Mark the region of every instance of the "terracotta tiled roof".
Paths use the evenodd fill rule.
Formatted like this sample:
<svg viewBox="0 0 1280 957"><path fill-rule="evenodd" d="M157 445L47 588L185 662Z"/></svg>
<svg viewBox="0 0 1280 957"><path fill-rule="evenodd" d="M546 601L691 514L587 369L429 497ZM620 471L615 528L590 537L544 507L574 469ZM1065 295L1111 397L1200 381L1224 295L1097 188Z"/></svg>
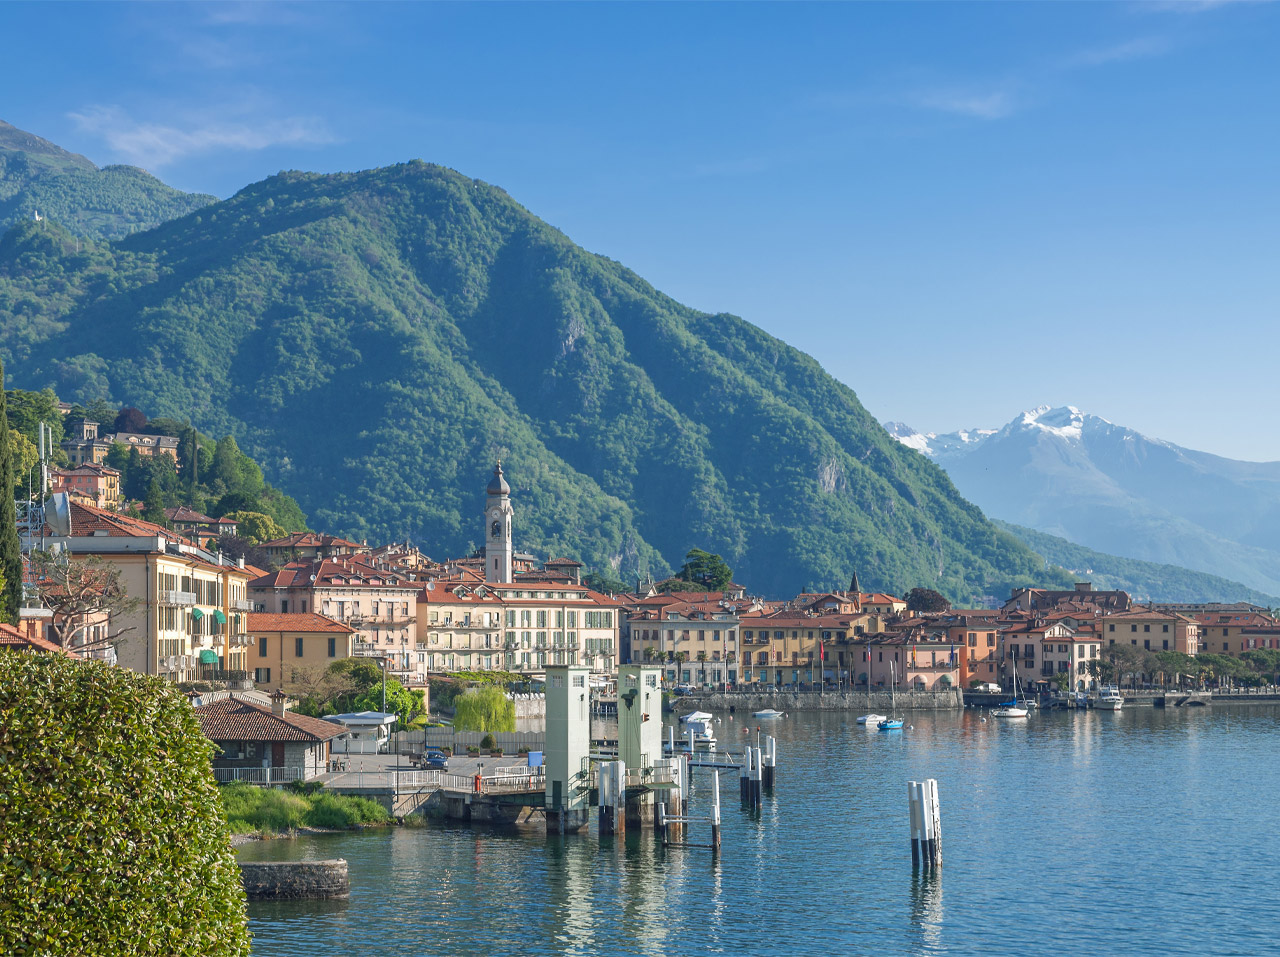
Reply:
<svg viewBox="0 0 1280 957"><path fill-rule="evenodd" d="M5 649L44 652L54 652L66 654L71 657L80 657L74 653L63 650L59 645L42 637L26 634L19 629L11 625L0 623L0 649Z"/></svg>
<svg viewBox="0 0 1280 957"><path fill-rule="evenodd" d="M281 539L264 542L260 547L265 548L287 548L348 546L355 548L363 547L359 543L322 533L305 532L291 534Z"/></svg>
<svg viewBox="0 0 1280 957"><path fill-rule="evenodd" d="M73 501L70 505L71 535L78 538L99 535L110 537L161 537L174 541L180 540L172 532L157 524ZM52 529L46 533L52 535Z"/></svg>
<svg viewBox="0 0 1280 957"><path fill-rule="evenodd" d="M196 707L195 711L206 736L214 741L264 741L268 742L295 741L311 742L326 741L343 733L345 729L333 723L302 715L287 712L282 716L275 715L272 710L232 696Z"/></svg>
<svg viewBox="0 0 1280 957"><path fill-rule="evenodd" d="M170 521L206 524L213 523L214 519L184 505L173 508L164 508L164 514Z"/></svg>
<svg viewBox="0 0 1280 957"><path fill-rule="evenodd" d="M353 629L329 617L315 613L258 613L252 612L247 614L246 632L250 634L261 632L289 632L354 634Z"/></svg>

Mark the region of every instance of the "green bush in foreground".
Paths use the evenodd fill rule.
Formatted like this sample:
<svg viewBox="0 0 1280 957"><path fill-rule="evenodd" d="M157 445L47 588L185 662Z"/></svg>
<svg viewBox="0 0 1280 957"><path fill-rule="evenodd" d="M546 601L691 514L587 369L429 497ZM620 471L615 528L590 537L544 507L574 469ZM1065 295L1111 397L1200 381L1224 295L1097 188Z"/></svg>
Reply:
<svg viewBox="0 0 1280 957"><path fill-rule="evenodd" d="M235 955L249 953L244 894L210 766L211 749L186 698L162 680L65 656L0 651L0 922L0 953L11 955L101 954L128 955Z"/></svg>
<svg viewBox="0 0 1280 957"><path fill-rule="evenodd" d="M263 831L285 832L305 826L330 829L347 829L363 825L387 823L391 815L377 802L365 798L304 789L265 789L242 783L234 783L221 787L222 800L229 826L234 833L251 833Z"/></svg>

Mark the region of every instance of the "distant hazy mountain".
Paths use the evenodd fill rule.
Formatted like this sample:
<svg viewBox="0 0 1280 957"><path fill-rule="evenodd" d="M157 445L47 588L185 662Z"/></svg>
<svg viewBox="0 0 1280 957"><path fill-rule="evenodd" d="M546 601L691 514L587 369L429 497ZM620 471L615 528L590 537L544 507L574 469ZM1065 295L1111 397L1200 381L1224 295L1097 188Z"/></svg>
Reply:
<svg viewBox="0 0 1280 957"><path fill-rule="evenodd" d="M1042 407L1023 413L998 431L975 430L939 435L918 433L896 422L888 429L902 443L923 452L945 468L960 492L990 515L1107 553L1207 572L1271 594L1280 594L1280 463L1241 462L1182 448L1069 407Z"/></svg>
<svg viewBox="0 0 1280 957"><path fill-rule="evenodd" d="M1078 581L1089 581L1099 590L1125 590L1137 600L1161 602L1249 602L1266 607L1280 607L1280 598L1220 577L1179 566L1126 558L1099 552L1052 535L1025 527L993 519L995 523L1026 543L1053 565L1069 569Z"/></svg>
<svg viewBox="0 0 1280 957"><path fill-rule="evenodd" d="M116 238L172 220L216 201L216 196L184 193L167 185L140 168L120 164L100 169L84 156L67 151L42 138L0 121L0 230L17 221L32 219L36 213L55 220L75 235L90 238Z"/></svg>

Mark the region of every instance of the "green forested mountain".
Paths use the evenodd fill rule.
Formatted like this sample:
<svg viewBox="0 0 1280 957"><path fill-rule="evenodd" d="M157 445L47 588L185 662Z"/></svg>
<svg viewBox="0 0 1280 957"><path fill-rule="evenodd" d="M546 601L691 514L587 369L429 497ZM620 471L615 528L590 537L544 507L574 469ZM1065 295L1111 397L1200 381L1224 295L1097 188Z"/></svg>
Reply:
<svg viewBox="0 0 1280 957"><path fill-rule="evenodd" d="M925 584L965 603L1021 583L1068 584L1066 573L1046 573L1038 556L962 499L939 467L897 443L816 361L735 316L702 314L673 301L616 262L586 252L494 187L439 167L417 162L350 175L282 174L245 189L230 199L116 243L77 243L56 223L21 222L0 239L0 343L14 383L82 400L102 395L191 421L208 434L234 433L275 484L296 497L315 527L373 539L410 537L437 556L480 545L482 492L494 459L501 455L515 492L518 546L572 556L623 575L667 573L693 545L724 555L742 583L778 595L804 587L845 587L855 569L866 587L898 591Z"/></svg>
<svg viewBox="0 0 1280 957"><path fill-rule="evenodd" d="M98 238L117 238L141 229L147 229L216 201L216 197L177 191L136 166L115 165L99 169L87 158L64 150L43 139L0 121L0 228L22 220L32 220L35 213L54 219L76 236Z"/></svg>
<svg viewBox="0 0 1280 957"><path fill-rule="evenodd" d="M1280 599L1227 579L1178 566L1120 557L1098 552L1053 535L994 519L995 524L1020 539L1054 565L1071 570L1077 576L1085 576L1099 589L1128 591L1136 600L1164 602L1249 602L1266 607L1280 607Z"/></svg>

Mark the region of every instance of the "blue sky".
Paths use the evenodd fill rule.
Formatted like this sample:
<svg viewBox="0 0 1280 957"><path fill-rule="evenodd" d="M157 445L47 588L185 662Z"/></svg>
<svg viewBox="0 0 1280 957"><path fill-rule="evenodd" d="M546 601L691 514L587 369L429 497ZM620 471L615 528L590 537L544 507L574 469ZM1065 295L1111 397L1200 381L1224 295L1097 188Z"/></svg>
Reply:
<svg viewBox="0 0 1280 957"><path fill-rule="evenodd" d="M1268 367L1280 341L1280 57L1276 56L1280 6L1249 2L1115 3L687 4L0 4L0 30L7 39L0 118L95 160L140 164L176 187L226 196L281 169L354 170L422 157L496 184L585 247L625 263L671 296L703 310L735 312L804 350L854 388L873 414L930 430L998 426L1035 404L1072 404L1169 441L1238 458L1280 460L1280 379Z"/></svg>

